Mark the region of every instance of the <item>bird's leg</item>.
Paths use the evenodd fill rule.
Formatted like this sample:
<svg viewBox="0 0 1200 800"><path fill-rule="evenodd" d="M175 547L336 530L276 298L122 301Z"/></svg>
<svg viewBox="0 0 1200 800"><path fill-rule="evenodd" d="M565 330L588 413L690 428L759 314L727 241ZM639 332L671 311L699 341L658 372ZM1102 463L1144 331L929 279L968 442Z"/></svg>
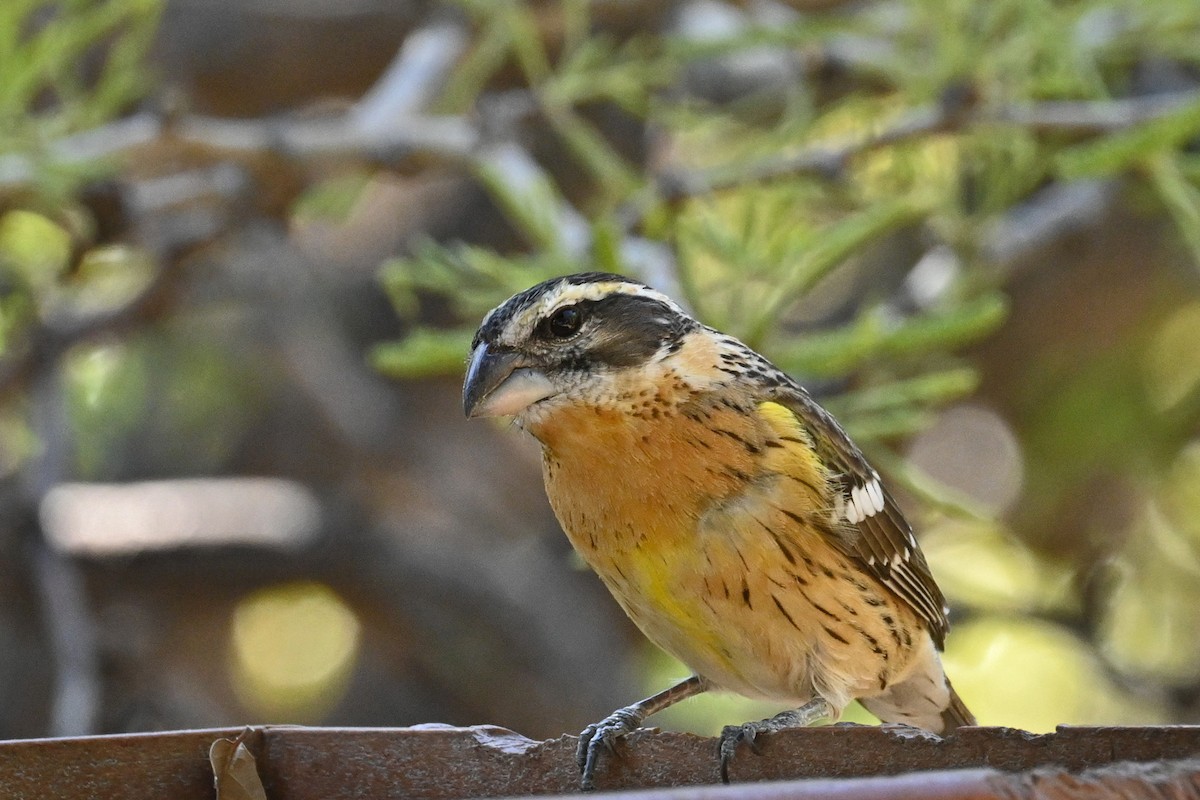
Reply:
<svg viewBox="0 0 1200 800"><path fill-rule="evenodd" d="M824 698L816 697L797 709L784 711L770 718L735 726L725 726L719 740L720 773L723 783L729 783L728 767L740 743L746 742L752 750L758 751L755 745L756 736L763 733L769 733L791 728L806 727L817 721L834 715L834 710Z"/></svg>
<svg viewBox="0 0 1200 800"><path fill-rule="evenodd" d="M699 676L692 676L665 690L630 706L616 710L605 719L590 725L581 732L576 754L576 759L581 771L581 789L588 791L594 789L593 777L601 745L611 753L615 753L615 741L639 728L646 717L663 710L680 701L708 690L709 683Z"/></svg>

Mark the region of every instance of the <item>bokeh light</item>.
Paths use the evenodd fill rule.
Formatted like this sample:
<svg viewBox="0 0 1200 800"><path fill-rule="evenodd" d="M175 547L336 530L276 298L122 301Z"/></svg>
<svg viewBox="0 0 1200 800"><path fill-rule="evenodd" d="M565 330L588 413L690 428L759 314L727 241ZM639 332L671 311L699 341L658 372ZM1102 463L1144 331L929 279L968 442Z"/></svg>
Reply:
<svg viewBox="0 0 1200 800"><path fill-rule="evenodd" d="M1086 643L1061 626L1032 618L989 615L957 626L948 641L943 661L960 695L976 715L981 725L1002 725L1038 732L1051 732L1060 724L1145 724L1161 721L1162 710L1127 696L1116 687Z"/></svg>
<svg viewBox="0 0 1200 800"><path fill-rule="evenodd" d="M1001 513L1013 504L1020 495L1024 473L1020 446L1009 425L995 412L980 406L965 404L948 409L937 416L935 424L914 439L909 450L909 458L914 465L939 482L968 496L981 508L993 514Z"/></svg>
<svg viewBox="0 0 1200 800"><path fill-rule="evenodd" d="M1116 585L1108 597L1100 631L1101 648L1107 658L1122 672L1171 684L1184 685L1194 682L1200 673L1200 554L1170 523L1154 503L1149 503L1134 528L1117 562Z"/></svg>
<svg viewBox="0 0 1200 800"><path fill-rule="evenodd" d="M1200 388L1200 306L1200 302L1193 302L1176 309L1158 328L1145 352L1145 380L1151 401L1161 413L1170 411Z"/></svg>
<svg viewBox="0 0 1200 800"><path fill-rule="evenodd" d="M1023 543L997 522L956 519L942 519L929 527L922 535L921 542L932 572L952 606L1011 612L1054 609L1060 610L1071 603L1071 572L1067 566L1058 566L1049 559L1038 559Z"/></svg>
<svg viewBox="0 0 1200 800"><path fill-rule="evenodd" d="M238 604L232 619L233 678L236 690L243 703L258 717L272 721L305 723L319 720L341 696L353 671L359 649L360 625L353 611L328 587L319 583L303 581L269 587L253 593Z"/></svg>

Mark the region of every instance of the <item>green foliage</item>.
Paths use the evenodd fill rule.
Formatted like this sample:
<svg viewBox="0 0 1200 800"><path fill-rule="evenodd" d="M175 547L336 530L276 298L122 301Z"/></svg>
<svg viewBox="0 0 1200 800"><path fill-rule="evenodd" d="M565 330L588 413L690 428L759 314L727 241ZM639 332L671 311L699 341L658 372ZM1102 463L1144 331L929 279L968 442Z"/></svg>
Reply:
<svg viewBox="0 0 1200 800"><path fill-rule="evenodd" d="M1140 163L1166 152L1176 151L1200 134L1200 98L1185 103L1160 117L1130 130L1108 136L1097 141L1062 151L1056 158L1057 172L1066 179L1117 174L1126 171Z"/></svg>
<svg viewBox="0 0 1200 800"><path fill-rule="evenodd" d="M0 297L0 355L5 355L32 334L39 323L68 325L121 308L147 289L156 276L155 267L145 250L122 245L97 246L86 250L71 264L75 237L72 231L43 214L23 209L15 209L0 216L0 274L8 284Z"/></svg>
<svg viewBox="0 0 1200 800"><path fill-rule="evenodd" d="M506 297L542 280L572 271L571 262L555 249L520 258L504 257L488 249L461 245L446 247L426 241L411 260L390 262L382 270L382 280L390 298L403 317L410 319L419 317L423 298L443 298L456 319L478 320L495 305L497 297ZM371 359L380 370L397 377L412 378L428 375L452 373L462 368L475 326L466 325L450 329L419 328L403 340L376 346Z"/></svg>
<svg viewBox="0 0 1200 800"><path fill-rule="evenodd" d="M162 0L13 0L0 4L0 166L0 180L14 180L13 207L0 207L0 274L4 287L0 302L0 355L10 351L39 319L96 313L118 306L146 285L152 269L144 255L128 248L110 248L85 253L72 273L71 261L79 241L87 238L89 222L73 203L72 194L83 179L105 169L107 165L50 157L63 138L107 122L127 110L150 86L143 64L161 13Z"/></svg>
<svg viewBox="0 0 1200 800"><path fill-rule="evenodd" d="M586 209L592 243L572 243L564 215L572 215L549 172L528 164L515 172L493 153L480 154L474 170L529 247L517 255L433 244L384 268L384 282L404 317L418 321L423 302L437 296L460 324L447 329L418 325L407 340L379 348L374 362L390 374L407 377L461 369L462 348L482 313L512 292L550 275L593 267L637 272L623 256L621 240L631 229L674 248L675 276L687 302L706 322L739 335L799 376L859 379L860 392L832 402L867 441L916 430L926 422L928 408L968 394L976 383L968 368L944 363L947 354L992 332L1005 318L1005 300L982 267L977 244L990 223L1050 180L1116 174L1149 181L1200 261L1200 171L1182 150L1200 131L1195 102L1085 140L997 121L1003 109L1056 100L1105 100L1124 91L1133 61L1159 56L1196 63L1200 8L1186 0L1169 0L1151 9L1137 2L1061 3L1039 0L910 2L869 6L859 13L798 17L792 26L748 27L717 41L672 40L645 34L621 42L591 34L587 2L547 6L462 1L478 27L477 44L451 81L441 104L446 110L467 110L501 68L516 66L548 125L593 187ZM823 100L799 85L777 106L754 110L754 98L720 107L662 91L703 60L765 47L797 49L826 41L835 33L855 36L879 52L861 67L867 89ZM845 322L816 332L792 321L799 309L827 317L833 309L809 299L829 283L845 282L882 238L908 231L949 246L963 266L956 282L933 306L899 316L880 291L869 289ZM719 188L671 203L658 192L658 177L623 159L579 110L606 101L669 133L680 178ZM962 95L962 119L871 144L871 138L921 109L936 109ZM564 32L559 50L547 44L537 15L557 15ZM833 172L780 166L806 155L830 155Z"/></svg>
<svg viewBox="0 0 1200 800"><path fill-rule="evenodd" d="M71 238L68 231L45 216L29 211L18 209L9 212L0 217L0 264L23 286L36 290L41 290L54 284L67 267L71 246Z"/></svg>
<svg viewBox="0 0 1200 800"><path fill-rule="evenodd" d="M778 362L799 373L830 377L847 374L869 362L884 359L910 358L944 350L944 343L976 341L994 330L1005 320L1007 303L999 292L989 292L946 309L928 312L899 320L882 308L868 309L844 326L778 345Z"/></svg>
<svg viewBox="0 0 1200 800"><path fill-rule="evenodd" d="M195 328L202 330L211 320L179 331L154 330L126 340L80 345L70 350L63 364L77 474L84 479L110 478L128 456L126 448L141 447L140 460L162 476L183 476L209 473L227 462L242 433L261 405L264 380L260 367L252 367L244 354L231 354L229 348L193 334Z"/></svg>
<svg viewBox="0 0 1200 800"><path fill-rule="evenodd" d="M785 192L782 205L774 205L761 192L744 199L737 210L702 215L699 225L690 226L686 220L679 224L679 240L692 246L682 252L681 269L690 276L691 302L704 316L740 336L753 347L763 347L771 334L779 330L786 312L834 270L882 236L918 221L928 209L910 198L888 198L835 217L828 225L808 226L795 220L815 217L814 210L803 206L811 197L810 193ZM710 307L711 299L733 294L723 314ZM708 286L702 291L695 286L703 273L708 273Z"/></svg>
<svg viewBox="0 0 1200 800"><path fill-rule="evenodd" d="M13 0L0 4L0 179L10 191L0 197L0 355L17 361L36 348L48 329L63 330L122 308L151 284L156 268L146 252L124 245L85 246L92 238L92 221L73 198L82 181L112 168L60 152L65 138L101 125L127 112L152 82L144 64L161 12L162 0ZM99 474L115 443L144 421L142 403L145 376L119 347L99 347L73 353L65 360L68 395L79 468L84 475ZM0 448L7 452L0 469L5 475L39 451L18 404L8 407L0 423ZM20 374L20 368L6 362L11 373Z"/></svg>
<svg viewBox="0 0 1200 800"><path fill-rule="evenodd" d="M0 154L21 153L39 165L34 184L63 193L81 177L72 170L62 175L60 166L51 166L45 157L51 144L65 136L100 125L123 112L149 89L150 79L143 65L161 14L162 0L8 0L0 5L0 135ZM77 169L92 170L98 165L82 164Z"/></svg>

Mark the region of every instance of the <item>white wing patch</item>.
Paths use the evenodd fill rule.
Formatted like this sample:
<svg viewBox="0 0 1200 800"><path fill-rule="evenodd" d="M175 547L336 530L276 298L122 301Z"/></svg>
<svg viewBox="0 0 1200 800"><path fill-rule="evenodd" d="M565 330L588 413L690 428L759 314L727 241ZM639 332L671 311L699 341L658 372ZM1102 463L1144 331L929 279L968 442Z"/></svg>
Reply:
<svg viewBox="0 0 1200 800"><path fill-rule="evenodd" d="M852 487L848 498L842 497L838 498L839 511L847 521L856 525L871 516L884 510L884 499L882 487L876 476L864 485Z"/></svg>
<svg viewBox="0 0 1200 800"><path fill-rule="evenodd" d="M839 494L835 499L834 513L839 518L856 525L884 511L886 502L881 483L877 474L872 474L865 484L851 486L848 496ZM910 529L904 530L905 540L905 547L889 556L878 558L874 555L869 555L866 562L870 567L878 564L887 569L897 562L909 562L918 545Z"/></svg>

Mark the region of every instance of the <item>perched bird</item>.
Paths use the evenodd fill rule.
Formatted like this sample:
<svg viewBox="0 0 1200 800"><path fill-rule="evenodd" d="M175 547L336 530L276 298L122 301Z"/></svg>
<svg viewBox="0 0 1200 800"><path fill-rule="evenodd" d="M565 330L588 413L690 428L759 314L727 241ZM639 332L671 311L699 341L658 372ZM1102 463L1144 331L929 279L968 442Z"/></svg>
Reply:
<svg viewBox="0 0 1200 800"><path fill-rule="evenodd" d="M510 416L542 445L544 482L552 507L570 541L645 635L696 673L662 692L618 711L583 730L578 751L583 788L592 788L598 755L657 711L709 689L720 689L793 707L771 719L725 728L719 741L722 778L739 744L763 733L837 717L855 699L883 721L910 724L940 734L975 721L946 678L938 655L948 628L943 599L909 526L879 476L837 422L795 381L745 344L698 322L667 296L639 282L613 274L585 273L548 280L510 298L485 317L473 341L462 400L468 417Z"/></svg>

